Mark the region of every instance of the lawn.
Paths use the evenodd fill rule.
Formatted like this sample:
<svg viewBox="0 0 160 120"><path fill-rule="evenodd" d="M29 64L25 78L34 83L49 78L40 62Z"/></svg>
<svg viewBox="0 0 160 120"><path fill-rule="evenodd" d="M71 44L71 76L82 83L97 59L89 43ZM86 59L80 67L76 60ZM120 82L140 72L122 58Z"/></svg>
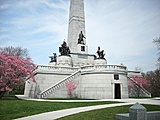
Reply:
<svg viewBox="0 0 160 120"><path fill-rule="evenodd" d="M103 104L107 104L118 103L109 101L105 102L79 102L81 103L77 102L72 103L72 102L67 103L63 102L44 102L32 101L20 100L15 97L11 96L0 99L0 119L3 120L9 120L22 117L33 115L35 114L58 110L71 108L87 106L99 105ZM115 120L115 114L123 113L127 113L129 109L130 106L123 106L119 107L107 108L103 109L90 111L73 115L69 116L59 119L60 120L85 120L104 120L102 119L109 120ZM148 105L144 105L147 109L147 111L160 111L160 106Z"/></svg>
<svg viewBox="0 0 160 120"><path fill-rule="evenodd" d="M111 101L105 102L82 102L78 103L76 102L72 103L56 102L40 102L34 101L18 100L17 98L13 97L5 97L4 99L0 99L0 119L3 120L9 120L22 117L36 114L46 112L59 110L63 109L79 107L88 106L99 105L103 104L107 104L118 103L116 102L109 102Z"/></svg>
<svg viewBox="0 0 160 120"><path fill-rule="evenodd" d="M85 112L80 113L78 114L67 116L63 118L57 119L60 120L116 120L115 115L115 114L128 113L129 111L129 107L132 107L130 106L120 106L118 107L108 108L96 110ZM160 106L150 105L142 105L146 107L147 111L160 111Z"/></svg>

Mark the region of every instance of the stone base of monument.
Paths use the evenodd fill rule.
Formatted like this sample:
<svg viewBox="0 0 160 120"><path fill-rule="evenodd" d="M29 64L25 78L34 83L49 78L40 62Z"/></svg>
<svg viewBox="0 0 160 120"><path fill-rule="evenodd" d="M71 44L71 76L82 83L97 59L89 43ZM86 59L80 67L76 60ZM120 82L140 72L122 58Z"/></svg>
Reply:
<svg viewBox="0 0 160 120"><path fill-rule="evenodd" d="M51 62L47 65L52 66L56 66L56 62Z"/></svg>
<svg viewBox="0 0 160 120"><path fill-rule="evenodd" d="M70 56L64 55L60 55L62 56L57 57L57 64L58 66L67 67L71 67L72 65L72 61Z"/></svg>
<svg viewBox="0 0 160 120"><path fill-rule="evenodd" d="M83 44L78 44L77 47L78 50L76 50L80 53L88 53L88 46Z"/></svg>
<svg viewBox="0 0 160 120"><path fill-rule="evenodd" d="M94 59L94 63L95 67L97 65L107 65L107 60L103 59L96 59L95 61Z"/></svg>

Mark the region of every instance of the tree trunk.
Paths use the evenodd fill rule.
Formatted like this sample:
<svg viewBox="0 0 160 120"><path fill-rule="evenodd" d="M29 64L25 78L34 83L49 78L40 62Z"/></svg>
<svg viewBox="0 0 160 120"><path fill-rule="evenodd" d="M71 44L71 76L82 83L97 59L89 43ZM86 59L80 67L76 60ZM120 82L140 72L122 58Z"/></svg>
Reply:
<svg viewBox="0 0 160 120"><path fill-rule="evenodd" d="M0 91L0 98L2 98L4 96L5 92L6 91Z"/></svg>

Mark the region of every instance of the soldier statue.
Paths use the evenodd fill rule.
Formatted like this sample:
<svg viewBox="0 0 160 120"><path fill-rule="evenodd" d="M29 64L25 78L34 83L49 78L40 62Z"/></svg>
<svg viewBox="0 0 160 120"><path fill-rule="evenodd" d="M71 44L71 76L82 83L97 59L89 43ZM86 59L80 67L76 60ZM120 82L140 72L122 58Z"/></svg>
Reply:
<svg viewBox="0 0 160 120"><path fill-rule="evenodd" d="M82 32L82 30L79 35L78 42L78 44L85 44L83 38L85 38L85 37Z"/></svg>
<svg viewBox="0 0 160 120"><path fill-rule="evenodd" d="M63 45L62 43L60 48L59 46L59 51L61 55L69 55L70 53L69 47L68 47L66 42L64 40Z"/></svg>
<svg viewBox="0 0 160 120"><path fill-rule="evenodd" d="M99 45L98 48L97 52L98 56L98 59L105 59L104 56L105 56L104 51L103 49L101 52Z"/></svg>
<svg viewBox="0 0 160 120"><path fill-rule="evenodd" d="M52 62L57 62L57 57L56 53L53 53L53 56L48 57L51 58L50 64Z"/></svg>

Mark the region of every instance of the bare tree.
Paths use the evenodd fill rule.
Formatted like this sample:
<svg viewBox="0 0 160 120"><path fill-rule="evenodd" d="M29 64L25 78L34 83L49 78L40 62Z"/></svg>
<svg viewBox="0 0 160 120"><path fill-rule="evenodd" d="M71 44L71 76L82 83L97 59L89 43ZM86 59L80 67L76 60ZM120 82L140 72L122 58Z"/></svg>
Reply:
<svg viewBox="0 0 160 120"><path fill-rule="evenodd" d="M156 69L158 70L152 71L147 72L145 76L146 76L146 79L150 80L150 85L151 83L150 89L152 96L157 97L159 97L160 95L160 69Z"/></svg>
<svg viewBox="0 0 160 120"><path fill-rule="evenodd" d="M138 71L143 72L143 68L139 66L136 66L135 69L135 71Z"/></svg>
<svg viewBox="0 0 160 120"><path fill-rule="evenodd" d="M154 42L157 46L158 50L160 51L160 41L160 37L155 38L157 39L153 39L153 44ZM158 53L159 54L158 61L159 63L160 61L160 52Z"/></svg>
<svg viewBox="0 0 160 120"><path fill-rule="evenodd" d="M27 49L25 49L27 48L23 49L20 47L16 47L10 46L8 47L0 48L0 51L5 51L5 53L15 56L22 57L20 58L26 59L30 58L29 55L29 53Z"/></svg>

